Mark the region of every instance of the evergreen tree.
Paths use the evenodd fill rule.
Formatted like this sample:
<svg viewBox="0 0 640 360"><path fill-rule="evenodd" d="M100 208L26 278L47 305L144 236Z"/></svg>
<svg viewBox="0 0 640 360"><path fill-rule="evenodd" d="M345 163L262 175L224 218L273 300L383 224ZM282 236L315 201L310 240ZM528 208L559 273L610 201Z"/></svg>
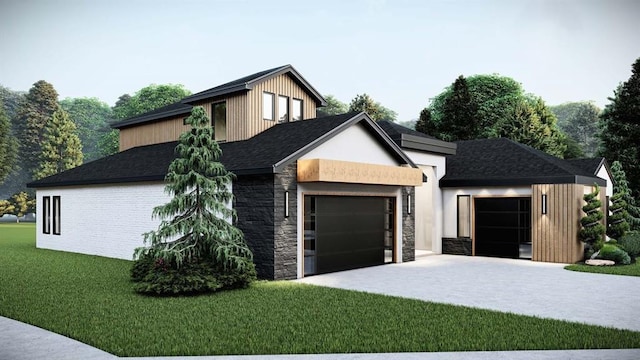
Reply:
<svg viewBox="0 0 640 360"><path fill-rule="evenodd" d="M435 130L435 128L431 118L431 113L428 108L424 108L421 112L418 120L415 125L415 130L424 134L431 135Z"/></svg>
<svg viewBox="0 0 640 360"><path fill-rule="evenodd" d="M443 109L442 132L448 134L447 141L466 140L475 139L477 135L477 124L475 120L475 116L476 108L471 98L466 80L461 74L453 84L451 95L445 99Z"/></svg>
<svg viewBox="0 0 640 360"><path fill-rule="evenodd" d="M640 230L640 206L638 206L634 197L633 197L626 178L626 174L621 163L618 161L614 161L611 166L612 179L614 184L613 190L614 196L617 194L621 194L621 200L624 204L624 208L626 215L625 220L631 230Z"/></svg>
<svg viewBox="0 0 640 360"><path fill-rule="evenodd" d="M111 108L105 103L95 98L67 98L60 101L60 106L69 114L69 118L73 121L76 126L80 140L83 146L83 156L86 163L102 157L101 150L99 146L101 142L108 134L112 129L108 126L113 120L113 113Z"/></svg>
<svg viewBox="0 0 640 360"><path fill-rule="evenodd" d="M7 177L13 170L13 168L16 163L16 159L18 144L15 138L12 134L10 121L5 112L1 98L0 100L0 184L2 184Z"/></svg>
<svg viewBox="0 0 640 360"><path fill-rule="evenodd" d="M579 239L586 244L585 253L588 256L596 252L602 247L603 241L603 237L605 233L605 228L601 221L604 216L601 210L601 202L598 198L599 192L599 187L596 183L594 191L583 196L583 200L587 203L582 208L585 215L581 220L582 227L579 232Z"/></svg>
<svg viewBox="0 0 640 360"><path fill-rule="evenodd" d="M342 102L337 99L332 95L323 96L328 104L326 106L317 108L316 112L316 116L319 117L329 116L343 114L348 112L348 105Z"/></svg>
<svg viewBox="0 0 640 360"><path fill-rule="evenodd" d="M43 138L42 149L39 168L35 174L35 179L41 179L81 165L83 160L82 146L76 130L76 126L65 111L59 107L53 114L45 129L45 134Z"/></svg>
<svg viewBox="0 0 640 360"><path fill-rule="evenodd" d="M625 170L631 193L640 195L640 153L638 146L638 142L640 138L640 58L638 58L632 66L632 75L625 83L621 84L614 93L614 97L609 99L610 103L605 108L601 116L601 154L610 161L620 161Z"/></svg>
<svg viewBox="0 0 640 360"><path fill-rule="evenodd" d="M366 112L370 116L372 120L376 121L396 121L397 115L395 112L385 107L378 102L375 102L367 93L357 95L350 103L348 111L351 112Z"/></svg>
<svg viewBox="0 0 640 360"><path fill-rule="evenodd" d="M34 84L25 97L18 110L17 135L20 145L19 156L19 160L24 169L32 176L38 168L45 126L52 116L57 107L58 94L51 84L45 81L41 80Z"/></svg>
<svg viewBox="0 0 640 360"><path fill-rule="evenodd" d="M226 207L231 203L233 195L228 188L234 177L218 160L221 155L221 150L213 135L213 130L203 108L194 106L190 117L186 121L193 129L182 134L176 149L177 158L171 163L166 179L165 191L173 197L171 201L154 209L153 215L163 219L157 230L145 234L145 243L149 246L136 249L134 256L139 260L132 270L133 279L139 282L135 290L144 293L176 293L214 291L220 288L246 286L255 276L255 267L252 260L253 255L245 242L242 232L230 223L235 217L235 211Z"/></svg>

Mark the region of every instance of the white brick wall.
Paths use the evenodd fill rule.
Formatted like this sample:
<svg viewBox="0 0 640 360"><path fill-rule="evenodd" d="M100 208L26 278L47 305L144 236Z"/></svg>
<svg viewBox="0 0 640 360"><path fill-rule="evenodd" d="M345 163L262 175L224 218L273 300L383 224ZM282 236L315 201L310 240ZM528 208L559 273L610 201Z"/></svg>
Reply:
<svg viewBox="0 0 640 360"><path fill-rule="evenodd" d="M54 189L37 189L37 248L43 248L132 260L134 248L143 246L143 233L157 229L160 219L152 219L152 209L169 201L170 197L164 193L164 183L142 183L138 184L119 184L99 186L65 187ZM61 235L48 235L42 233L42 196L61 196Z"/></svg>

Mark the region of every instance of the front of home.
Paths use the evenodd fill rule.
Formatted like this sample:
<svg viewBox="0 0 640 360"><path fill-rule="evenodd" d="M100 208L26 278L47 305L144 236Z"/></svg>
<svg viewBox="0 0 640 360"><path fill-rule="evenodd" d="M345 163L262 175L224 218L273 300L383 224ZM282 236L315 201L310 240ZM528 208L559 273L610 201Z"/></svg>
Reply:
<svg viewBox="0 0 640 360"><path fill-rule="evenodd" d="M37 247L126 259L131 259L135 248L143 245L143 233L156 229L160 221L151 217L153 207L166 203L170 198L164 192L164 177L175 154L176 139L189 127L183 123L193 106L202 106L210 119L223 154L220 160L237 177L229 186L235 197L230 205L238 214L236 225L242 230L253 252L259 276L268 279L288 279L367 266L413 261L417 253L458 253L472 255L527 257L527 249L514 252L528 242L532 260L566 262L576 257L581 246L576 237L581 194L595 182L604 187L611 182L598 176L606 163L590 175L576 164L544 171L559 173L542 181L513 179L514 173L500 174L502 181L479 183L484 176L477 159L467 159L474 151L464 151L468 144L448 143L389 122L374 123L365 112L315 118L317 108L326 105L324 98L290 64L247 76L187 97L182 101L113 125L120 130L120 152L28 185L37 189ZM549 235L548 229L555 226L555 213L568 213L563 206L571 206L575 211L559 220L573 225L564 227L561 256L534 255L554 252L555 234ZM491 212L505 208L504 218L519 219L517 223L494 224L489 222ZM538 200L544 194L548 211L541 217ZM515 158L499 160L515 163L532 159ZM486 239L506 239L507 247ZM492 148L492 143L485 143L481 148ZM574 182L566 180L574 172ZM476 170L464 171L469 164Z"/></svg>

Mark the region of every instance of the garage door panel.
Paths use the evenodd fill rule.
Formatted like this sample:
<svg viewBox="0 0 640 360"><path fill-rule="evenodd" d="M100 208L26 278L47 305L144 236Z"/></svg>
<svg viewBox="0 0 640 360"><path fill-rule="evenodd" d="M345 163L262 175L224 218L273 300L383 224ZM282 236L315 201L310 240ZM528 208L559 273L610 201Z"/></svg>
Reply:
<svg viewBox="0 0 640 360"><path fill-rule="evenodd" d="M516 213L492 213L478 213L476 216L476 221L483 226L488 227L507 227L514 223L516 224L518 223L519 215Z"/></svg>
<svg viewBox="0 0 640 360"><path fill-rule="evenodd" d="M522 245L530 244L531 208L531 199L524 198L478 198L474 200L475 212L475 255L488 256L519 258Z"/></svg>

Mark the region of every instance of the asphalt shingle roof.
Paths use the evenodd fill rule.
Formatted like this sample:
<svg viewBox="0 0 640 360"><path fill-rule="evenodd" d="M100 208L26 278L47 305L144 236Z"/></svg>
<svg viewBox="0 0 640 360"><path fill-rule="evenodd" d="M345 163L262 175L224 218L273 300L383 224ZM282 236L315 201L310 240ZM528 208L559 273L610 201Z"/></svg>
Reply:
<svg viewBox="0 0 640 360"><path fill-rule="evenodd" d="M453 156L447 156L446 167L446 175L441 179L440 183L442 187L508 185L528 185L536 183L574 183L578 180L594 182L599 181L592 171L588 171L568 161L547 154L541 151L505 138L462 141L457 142L457 154Z"/></svg>
<svg viewBox="0 0 640 360"><path fill-rule="evenodd" d="M275 165L355 117L357 112L301 121L279 124L247 140L219 144L223 153L220 160L226 168L238 175L256 173L272 173ZM169 165L175 158L176 141L158 144L137 147L94 161L47 178L32 182L27 186L35 188L46 187L148 181L159 181L164 179Z"/></svg>
<svg viewBox="0 0 640 360"><path fill-rule="evenodd" d="M604 157L597 157L595 158L569 159L565 160L574 166L579 168L594 175L596 175L604 161Z"/></svg>

